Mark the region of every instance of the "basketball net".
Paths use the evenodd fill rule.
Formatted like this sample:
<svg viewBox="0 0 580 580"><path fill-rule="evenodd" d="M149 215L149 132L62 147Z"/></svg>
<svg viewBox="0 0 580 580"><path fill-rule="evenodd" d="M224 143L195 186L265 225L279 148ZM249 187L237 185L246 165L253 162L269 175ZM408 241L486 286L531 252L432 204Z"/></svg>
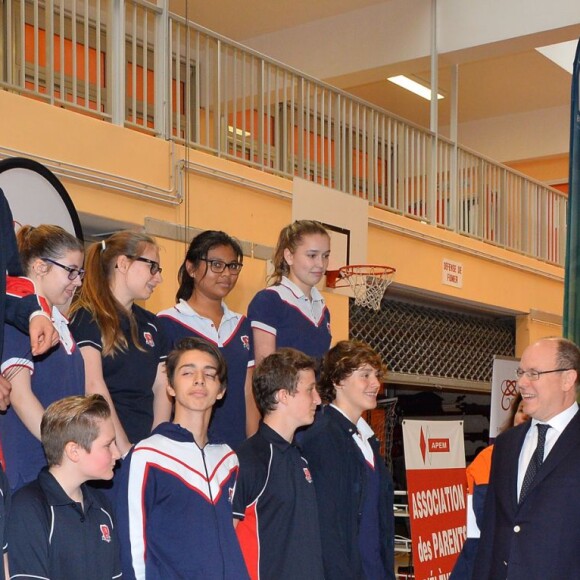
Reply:
<svg viewBox="0 0 580 580"><path fill-rule="evenodd" d="M356 305L368 307L378 311L380 308L382 299L386 290L393 280L393 276L396 270L390 266L368 265L350 265L340 268L338 278L347 282L353 292Z"/></svg>

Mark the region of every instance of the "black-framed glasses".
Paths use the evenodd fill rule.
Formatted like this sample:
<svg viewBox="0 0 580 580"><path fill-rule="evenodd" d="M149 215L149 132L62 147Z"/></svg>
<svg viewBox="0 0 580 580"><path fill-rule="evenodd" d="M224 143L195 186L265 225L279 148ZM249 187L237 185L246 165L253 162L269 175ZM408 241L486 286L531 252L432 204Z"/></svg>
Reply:
<svg viewBox="0 0 580 580"><path fill-rule="evenodd" d="M233 262L227 263L222 260L214 259L201 258L201 260L209 264L211 271L215 273L222 273L228 267L229 272L233 274L239 274L244 264L240 262Z"/></svg>
<svg viewBox="0 0 580 580"><path fill-rule="evenodd" d="M85 270L81 268L76 268L62 264L54 260L49 258L43 257L42 260L50 263L63 269L68 272L68 279L72 281L78 277L82 281L85 275Z"/></svg>
<svg viewBox="0 0 580 580"><path fill-rule="evenodd" d="M144 257L136 256L126 256L135 261L138 261L146 263L150 265L150 274L153 276L159 273L161 274L163 269L160 266L159 262Z"/></svg>
<svg viewBox="0 0 580 580"><path fill-rule="evenodd" d="M517 379L521 379L525 375L529 380L534 381L538 381L541 375L553 373L558 372L564 372L570 370L575 370L568 368L560 368L551 370L543 371L538 371L533 369L526 371L518 367L515 372Z"/></svg>

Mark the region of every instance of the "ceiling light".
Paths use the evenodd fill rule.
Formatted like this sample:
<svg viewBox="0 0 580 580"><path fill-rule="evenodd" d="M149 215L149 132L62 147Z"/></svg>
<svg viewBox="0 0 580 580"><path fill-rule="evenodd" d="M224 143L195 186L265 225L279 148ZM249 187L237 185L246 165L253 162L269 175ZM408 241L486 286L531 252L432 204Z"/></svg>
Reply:
<svg viewBox="0 0 580 580"><path fill-rule="evenodd" d="M228 132L233 134L234 132L237 136L244 137L251 137L251 133L242 129L228 125Z"/></svg>
<svg viewBox="0 0 580 580"><path fill-rule="evenodd" d="M573 73L573 68L576 49L578 41L576 40L566 42L540 47L536 48L537 51L571 74Z"/></svg>
<svg viewBox="0 0 580 580"><path fill-rule="evenodd" d="M431 101L431 89L430 89L403 75L400 75L388 78L389 81L410 91L427 100ZM444 99L443 95L437 93L437 99Z"/></svg>

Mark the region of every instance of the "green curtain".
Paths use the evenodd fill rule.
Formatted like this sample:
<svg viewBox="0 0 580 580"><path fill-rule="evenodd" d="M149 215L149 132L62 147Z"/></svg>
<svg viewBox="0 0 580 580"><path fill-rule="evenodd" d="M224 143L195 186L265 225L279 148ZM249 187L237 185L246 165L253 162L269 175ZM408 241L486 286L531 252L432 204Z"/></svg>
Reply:
<svg viewBox="0 0 580 580"><path fill-rule="evenodd" d="M579 40L574 61L571 95L571 118L569 164L569 187L567 217L567 230L564 301L564 323L563 336L580 345L580 296L578 292L580 285L580 165L580 42Z"/></svg>

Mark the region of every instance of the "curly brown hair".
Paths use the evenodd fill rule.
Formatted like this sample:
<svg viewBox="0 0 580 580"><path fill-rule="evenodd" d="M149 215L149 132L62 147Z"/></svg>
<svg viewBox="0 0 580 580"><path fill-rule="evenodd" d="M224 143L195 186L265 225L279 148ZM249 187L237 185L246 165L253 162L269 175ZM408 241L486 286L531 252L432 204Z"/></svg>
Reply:
<svg viewBox="0 0 580 580"><path fill-rule="evenodd" d="M349 376L357 369L365 364L369 364L372 368L377 370L381 373L385 372L386 368L380 356L367 344L363 342L352 340L345 340L339 342L325 354L322 364L321 375L319 383L319 393L323 403L327 404L333 402L336 398L336 385Z"/></svg>

